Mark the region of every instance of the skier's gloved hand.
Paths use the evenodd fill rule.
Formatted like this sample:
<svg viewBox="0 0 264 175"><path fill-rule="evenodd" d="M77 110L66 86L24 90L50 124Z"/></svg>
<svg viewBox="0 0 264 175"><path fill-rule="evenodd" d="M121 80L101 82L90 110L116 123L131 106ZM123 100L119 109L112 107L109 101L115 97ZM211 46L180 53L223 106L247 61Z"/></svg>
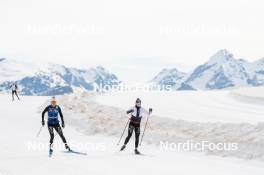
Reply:
<svg viewBox="0 0 264 175"><path fill-rule="evenodd" d="M45 121L43 119L42 124L42 126L45 126Z"/></svg>
<svg viewBox="0 0 264 175"><path fill-rule="evenodd" d="M62 128L65 128L65 124L63 120L62 124Z"/></svg>
<svg viewBox="0 0 264 175"><path fill-rule="evenodd" d="M151 108L149 108L149 113L150 115L153 111L153 109Z"/></svg>

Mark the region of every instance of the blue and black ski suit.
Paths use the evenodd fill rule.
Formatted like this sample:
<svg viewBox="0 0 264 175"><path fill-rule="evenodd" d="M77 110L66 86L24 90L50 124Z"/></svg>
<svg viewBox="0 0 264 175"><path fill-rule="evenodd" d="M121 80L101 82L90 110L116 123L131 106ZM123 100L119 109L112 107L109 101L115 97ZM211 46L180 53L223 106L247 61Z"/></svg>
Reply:
<svg viewBox="0 0 264 175"><path fill-rule="evenodd" d="M53 129L55 129L57 133L58 133L62 140L65 144L67 143L62 131L58 117L60 115L61 120L63 128L64 126L64 122L63 115L61 109L58 105L56 105L54 106L50 105L46 107L42 113L42 121L44 121L44 117L46 112L48 112L48 120L47 125L48 123L48 128L50 135L50 144L52 144L54 139L54 133Z"/></svg>

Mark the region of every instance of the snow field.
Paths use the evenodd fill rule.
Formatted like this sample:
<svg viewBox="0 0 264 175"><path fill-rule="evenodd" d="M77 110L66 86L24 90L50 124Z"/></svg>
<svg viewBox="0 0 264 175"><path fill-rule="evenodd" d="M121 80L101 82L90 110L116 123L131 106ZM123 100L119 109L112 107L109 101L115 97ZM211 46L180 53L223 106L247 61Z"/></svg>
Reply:
<svg viewBox="0 0 264 175"><path fill-rule="evenodd" d="M81 144L89 143L105 145L106 150L87 150L79 149L74 146L71 148L88 152L87 156L76 155L63 153L64 147L54 149L54 156L49 159L47 150L43 149L38 151L28 149L28 142L39 142L44 144L48 143L49 137L46 125L43 129L39 137L35 138L40 126L41 116L40 112L43 108L43 103L50 99L46 97L22 97L21 101L12 102L10 96L0 95L0 127L1 138L0 151L0 175L37 175L57 174L72 175L85 175L89 174L104 175L112 174L119 175L123 174L132 175L136 174L141 175L149 174L156 175L164 174L169 175L181 174L190 175L196 174L207 175L262 175L264 171L263 163L254 160L248 161L242 159L228 158L222 158L218 156L206 156L200 153L186 152L163 151L152 145L145 145L139 149L146 155L144 156L137 156L133 155L133 143L129 144L127 149L122 153L118 153L119 147L115 146L119 137L102 134L92 134L84 133L85 129L93 132L93 127L97 125L91 126L84 122L79 122L80 126L77 125L80 118L86 116L79 113L71 113L75 115L69 116L70 111L63 107L66 123L66 127L63 131L68 141ZM74 106L77 101L63 101L59 100L59 104L63 105L62 103L70 104ZM77 100L79 97L59 97L59 99L64 99ZM61 145L63 145L57 135L54 140ZM70 123L76 119L77 123ZM86 109L84 104L83 109L83 113Z"/></svg>
<svg viewBox="0 0 264 175"><path fill-rule="evenodd" d="M228 157L234 157L238 158L264 160L264 154L263 148L264 142L264 123L250 120L253 123L247 123L243 121L248 121L248 118L238 120L240 112L237 107L230 107L229 110L233 110L234 117L230 119L231 121L236 120L236 122L232 123L219 118L222 113L218 113L214 119L212 112L216 108L210 108L212 117L214 122L210 121L205 122L203 117L201 117L202 121L197 115L196 121L179 119L175 117L163 117L157 116L154 109L154 115L150 117L150 121L148 127L145 137L144 143L160 146L160 141L179 144L191 141L195 143L200 143L204 141L216 144L220 143L233 144L237 145L237 150L216 150L204 149L203 152L207 154ZM103 101L104 97L100 97L85 93L77 95L71 95L60 97L61 104L65 111L68 117L69 123L76 127L79 131L88 135L99 135L120 137L121 132L125 125L128 117L125 113L125 110L121 108L113 107L118 100L118 96L113 96L113 103L108 105L103 105L96 102L96 100ZM214 104L215 107L224 110L225 108L224 103L220 104ZM203 103L207 102L208 104L213 106L204 96L203 98ZM106 94L105 103L109 102L109 96ZM195 115L195 111L190 110L186 111ZM250 112L251 110L244 107L242 110L246 110ZM145 122L143 119L142 130ZM222 115L227 113L225 110ZM197 105L195 102L191 105ZM252 112L253 116L256 113ZM230 102L226 104L229 105ZM242 103L238 105L243 105Z"/></svg>

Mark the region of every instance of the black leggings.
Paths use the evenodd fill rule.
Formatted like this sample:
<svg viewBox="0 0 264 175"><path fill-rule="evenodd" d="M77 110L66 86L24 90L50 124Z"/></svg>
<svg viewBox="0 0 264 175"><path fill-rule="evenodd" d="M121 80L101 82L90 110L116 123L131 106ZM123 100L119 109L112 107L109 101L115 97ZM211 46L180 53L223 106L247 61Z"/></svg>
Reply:
<svg viewBox="0 0 264 175"><path fill-rule="evenodd" d="M16 90L13 90L12 93L12 100L14 100L14 96L15 94L18 99L19 99L18 95Z"/></svg>
<svg viewBox="0 0 264 175"><path fill-rule="evenodd" d="M130 122L128 130L128 135L125 140L125 144L124 142L125 146L129 141L133 133L134 130L135 132L135 148L138 148L139 142L140 130L140 126L139 124L135 124L131 122Z"/></svg>
<svg viewBox="0 0 264 175"><path fill-rule="evenodd" d="M48 125L48 128L50 136L50 144L52 144L54 139L54 133L53 129L55 129L57 133L58 133L61 138L64 144L65 143L66 144L67 143L62 131L62 130L59 124L55 125Z"/></svg>

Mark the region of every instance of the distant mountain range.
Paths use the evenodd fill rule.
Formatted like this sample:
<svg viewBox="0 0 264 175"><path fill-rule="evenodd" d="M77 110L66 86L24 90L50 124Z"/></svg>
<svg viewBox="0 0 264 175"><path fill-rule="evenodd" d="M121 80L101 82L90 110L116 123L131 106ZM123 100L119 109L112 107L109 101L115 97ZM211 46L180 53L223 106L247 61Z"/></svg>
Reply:
<svg viewBox="0 0 264 175"><path fill-rule="evenodd" d="M121 83L118 79L116 75L112 73L100 66L93 68L84 69L67 67L63 65L53 64L45 64L22 61L18 61L10 59L0 58L0 91L5 92L10 91L9 87L13 82L17 82L19 88L20 94L27 95L46 95L48 96L72 93L77 90L86 91L93 90L94 86L106 85L109 87L115 86ZM164 86L165 85L170 85L175 90L207 90L222 89L260 86L264 85L264 58L258 60L254 62L249 62L243 59L238 59L234 58L233 54L226 50L220 50L215 54L206 62L187 73L179 71L175 68L169 69L164 69L153 78L150 82L153 84Z"/></svg>
<svg viewBox="0 0 264 175"><path fill-rule="evenodd" d="M39 63L26 62L18 61L2 58L0 61L0 91L8 91L10 86L12 82L17 82L19 89L20 93L24 95L42 95L46 96L59 95L71 93L78 89L83 90L93 90L95 85L99 86L100 84L103 86L107 85L109 86L118 85L120 82L115 74L111 73L102 67L98 66L98 67L86 69L70 68L62 65L52 64L42 65Z"/></svg>
<svg viewBox="0 0 264 175"><path fill-rule="evenodd" d="M236 88L241 87L260 86L264 85L264 58L254 62L249 62L243 59L235 59L232 53L226 50L220 50L215 54L205 63L196 67L195 69L188 73L181 72L175 68L171 69L164 69L150 81L153 83L159 85L170 85L176 90L210 90L217 89Z"/></svg>

